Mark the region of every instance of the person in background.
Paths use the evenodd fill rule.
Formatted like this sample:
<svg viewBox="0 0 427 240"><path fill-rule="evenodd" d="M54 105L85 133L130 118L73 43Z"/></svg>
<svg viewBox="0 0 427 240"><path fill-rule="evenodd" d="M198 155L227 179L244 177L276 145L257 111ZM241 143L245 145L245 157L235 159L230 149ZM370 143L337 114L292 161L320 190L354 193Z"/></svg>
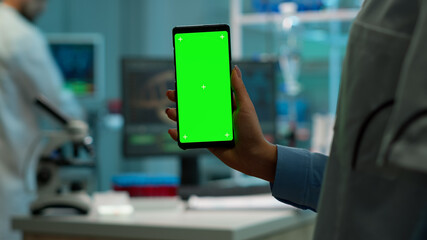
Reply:
<svg viewBox="0 0 427 240"><path fill-rule="evenodd" d="M35 174L37 162L41 152L43 139L41 135L40 118L42 113L38 112L34 103L37 96L44 95L50 102L67 114L74 117L81 117L83 114L74 97L70 92L64 90L62 77L50 54L46 40L33 22L44 11L46 4L46 0L3 0L0 4L0 240L7 240L20 239L20 234L11 230L10 220L13 215L28 214L29 203L34 199L36 193Z"/></svg>
<svg viewBox="0 0 427 240"><path fill-rule="evenodd" d="M427 1L387 0L366 0L352 26L343 67L334 137L330 157L305 150L269 144L263 137L254 107L245 88L240 71L236 66L232 72L231 81L237 104L233 117L236 128L236 146L230 149L214 148L208 149L227 165L246 174L260 178L270 182L273 196L283 202L305 209L311 209L318 212L314 239L326 240L359 240L396 239L420 240L427 239L427 43ZM177 121L176 108L166 109L166 113L170 119ZM166 94L171 101L176 101L175 91L169 90ZM177 129L170 129L169 134L177 141L178 134Z"/></svg>

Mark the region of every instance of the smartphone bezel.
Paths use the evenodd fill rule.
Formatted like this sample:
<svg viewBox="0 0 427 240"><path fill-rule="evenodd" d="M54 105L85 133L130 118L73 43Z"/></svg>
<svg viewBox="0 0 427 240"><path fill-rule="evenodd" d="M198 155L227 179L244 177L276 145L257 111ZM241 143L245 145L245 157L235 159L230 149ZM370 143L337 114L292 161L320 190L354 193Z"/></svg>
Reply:
<svg viewBox="0 0 427 240"><path fill-rule="evenodd" d="M175 85L176 93L177 122L178 136L178 146L183 149L200 148L220 147L231 148L235 146L234 124L232 120L233 138L228 141L219 141L199 142L183 143L180 141L179 120L178 107L179 109L177 84L176 63L175 40L175 34L187 33L206 32L223 31L227 31L228 35L229 61L229 74L231 79L232 66L231 59L231 46L230 27L226 24L217 24L213 25L207 25L185 26L180 26L174 27L172 33L172 37L174 57ZM231 107L230 112L233 116L233 98L232 96L233 92L230 86L230 95Z"/></svg>

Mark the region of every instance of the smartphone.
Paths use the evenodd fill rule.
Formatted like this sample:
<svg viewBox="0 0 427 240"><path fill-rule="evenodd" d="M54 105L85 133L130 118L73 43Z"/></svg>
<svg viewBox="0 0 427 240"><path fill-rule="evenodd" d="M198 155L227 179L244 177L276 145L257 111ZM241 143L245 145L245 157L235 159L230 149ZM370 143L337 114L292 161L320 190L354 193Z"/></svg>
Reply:
<svg viewBox="0 0 427 240"><path fill-rule="evenodd" d="M230 29L227 24L214 25L185 26L173 28L173 39L177 102L177 114L178 144L181 149L216 147L234 147L233 108L231 81Z"/></svg>

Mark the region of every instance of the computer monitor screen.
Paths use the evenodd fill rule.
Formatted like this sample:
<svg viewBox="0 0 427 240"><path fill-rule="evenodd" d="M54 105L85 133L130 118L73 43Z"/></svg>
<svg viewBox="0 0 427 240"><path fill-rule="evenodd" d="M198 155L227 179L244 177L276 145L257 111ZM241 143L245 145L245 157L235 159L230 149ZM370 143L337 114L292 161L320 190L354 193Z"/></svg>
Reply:
<svg viewBox="0 0 427 240"><path fill-rule="evenodd" d="M47 36L52 55L64 79L65 87L69 89L80 99L100 99L101 92L103 92L103 49L103 42L102 37L97 34L52 34Z"/></svg>
<svg viewBox="0 0 427 240"><path fill-rule="evenodd" d="M175 104L170 102L165 95L166 89L175 89L175 76L173 60L126 58L122 60L122 94L124 119L123 146L123 152L126 157L135 157L139 156L176 154L181 155L195 155L205 153L205 150L181 150L178 146L176 142L172 140L167 132L169 128L176 128L176 123L168 119L165 113L166 107L175 107ZM245 84L256 109L265 136L270 142L275 142L276 134L276 108L275 79L277 66L277 62L243 61L233 62L238 65L242 72Z"/></svg>
<svg viewBox="0 0 427 240"><path fill-rule="evenodd" d="M74 92L76 96L85 96L93 94L95 86L94 79L94 46L87 44L81 44L77 45L73 44L50 44L53 56L57 63L63 75L65 80L65 84L66 88L70 89Z"/></svg>
<svg viewBox="0 0 427 240"><path fill-rule="evenodd" d="M268 140L273 143L276 141L276 78L278 67L277 61L259 61L246 60L242 61L234 61L233 64L238 66L242 73L243 81L256 110L259 121L265 137Z"/></svg>
<svg viewBox="0 0 427 240"><path fill-rule="evenodd" d="M122 60L122 89L123 111L124 116L123 149L124 155L128 157L132 157L154 155L182 155L195 154L196 150L181 150L175 141L171 139L168 133L168 128L176 128L176 123L167 118L164 110L168 107L173 107L176 105L170 102L165 95L167 89L175 89L175 76L173 60L139 59L134 59L131 58Z"/></svg>

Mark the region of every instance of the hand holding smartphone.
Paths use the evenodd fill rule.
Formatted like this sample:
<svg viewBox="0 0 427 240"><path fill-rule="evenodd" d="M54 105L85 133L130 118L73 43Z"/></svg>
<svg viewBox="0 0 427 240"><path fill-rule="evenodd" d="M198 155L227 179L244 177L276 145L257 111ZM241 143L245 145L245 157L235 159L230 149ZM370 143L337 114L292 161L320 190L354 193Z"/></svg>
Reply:
<svg viewBox="0 0 427 240"><path fill-rule="evenodd" d="M231 74L230 31L228 25L223 24L219 25L211 25L176 27L173 30L173 39L176 81L178 137L178 144L182 149L195 148L222 147L234 147L234 139L232 95L230 78Z"/></svg>
<svg viewBox="0 0 427 240"><path fill-rule="evenodd" d="M255 109L242 80L242 76L239 68L235 66L232 72L231 80L235 97L235 109L233 113L233 121L236 127L235 132L235 146L232 148L208 148L209 151L228 166L243 173L263 179L267 181L273 182L276 171L277 151L277 147L265 140L256 113ZM168 118L176 122L177 120L177 108L169 108L165 110ZM176 90L167 90L166 95L169 100L176 103ZM176 128L170 129L167 131L173 140L178 141L178 132Z"/></svg>

